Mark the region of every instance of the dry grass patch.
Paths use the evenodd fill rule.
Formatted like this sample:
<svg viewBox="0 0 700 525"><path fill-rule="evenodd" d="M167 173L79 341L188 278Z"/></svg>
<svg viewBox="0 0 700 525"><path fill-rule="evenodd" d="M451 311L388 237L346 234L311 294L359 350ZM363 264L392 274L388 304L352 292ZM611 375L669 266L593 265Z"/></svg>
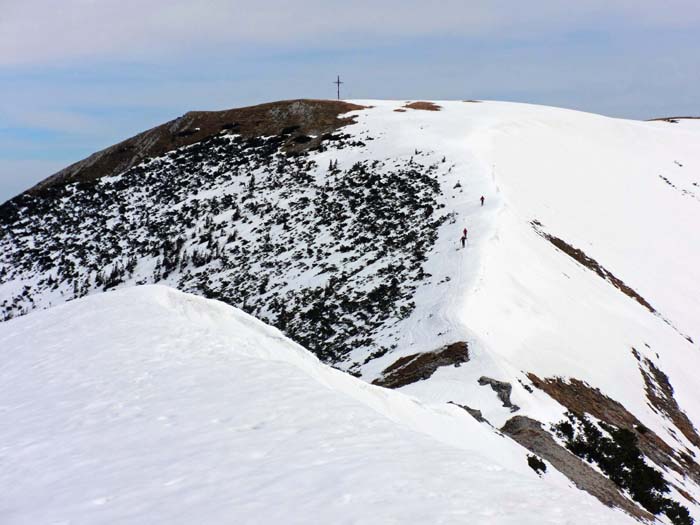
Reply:
<svg viewBox="0 0 700 525"><path fill-rule="evenodd" d="M442 109L441 107L431 102L423 101L418 101L414 102L405 104L404 108L419 110L434 111L438 111Z"/></svg>
<svg viewBox="0 0 700 525"><path fill-rule="evenodd" d="M453 366L457 367L470 360L468 345L466 342L456 342L440 348L436 351L414 354L402 357L383 370L381 378L373 380L373 384L389 388L397 388L423 380L428 379L439 368L445 366Z"/></svg>

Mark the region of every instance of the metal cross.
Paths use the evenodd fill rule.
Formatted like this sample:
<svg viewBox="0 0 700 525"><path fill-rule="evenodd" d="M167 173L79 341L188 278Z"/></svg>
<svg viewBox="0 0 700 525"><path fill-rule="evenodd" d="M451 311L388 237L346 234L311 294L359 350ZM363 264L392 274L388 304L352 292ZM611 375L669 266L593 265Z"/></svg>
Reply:
<svg viewBox="0 0 700 525"><path fill-rule="evenodd" d="M333 83L337 85L337 97L339 101L340 99L340 85L344 83L340 81L340 78L338 74L337 79L337 80L333 82Z"/></svg>

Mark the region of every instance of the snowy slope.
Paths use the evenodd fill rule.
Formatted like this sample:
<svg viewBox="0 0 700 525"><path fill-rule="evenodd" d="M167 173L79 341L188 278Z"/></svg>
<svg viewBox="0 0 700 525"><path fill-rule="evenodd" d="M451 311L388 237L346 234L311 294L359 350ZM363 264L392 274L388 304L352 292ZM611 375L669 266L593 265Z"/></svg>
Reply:
<svg viewBox="0 0 700 525"><path fill-rule="evenodd" d="M424 316L409 319L401 330L406 338L398 344L405 355L461 339L469 342L473 362L459 368L442 367L430 379L408 385L402 389L429 401L454 401L480 408L490 422L500 427L512 415L489 389L476 381L483 374L512 384L511 400L522 413L541 421L560 421L562 408L526 390L528 373L543 378L574 378L585 382L621 404L665 442L694 456L700 454L697 438L691 443L650 398L635 350L668 376L673 396L696 428L700 425L700 390L696 379L700 368L700 250L700 130L696 127L625 121L564 110L503 103L464 104L439 102L445 112L412 114L421 123L414 127L413 144L433 143L436 150L459 163L461 170L455 170L465 190L453 200L458 222L452 229L445 228L430 257L426 270L433 275L452 277L448 287L425 289L416 304L426 306ZM653 306L654 314L547 241L536 229L556 236L593 258ZM370 362L365 371L371 377L397 359L395 353ZM453 248L462 225L470 227L470 247L455 254ZM368 110L369 128L395 120L391 115L372 123ZM685 488L697 495L697 478ZM479 206L478 196L486 195L486 206ZM668 473L681 484L690 480ZM542 225L533 229L532 220ZM400 134L392 129L387 136Z"/></svg>
<svg viewBox="0 0 700 525"><path fill-rule="evenodd" d="M611 523L628 523L634 520L573 489L555 471L540 478L527 467L524 450L480 425L458 407L429 407L399 393L371 386L325 365L276 330L227 305L157 286L144 286L87 298L0 324L2 405L0 491L3 495L0 517L3 524L70 523L415 523Z"/></svg>
<svg viewBox="0 0 700 525"><path fill-rule="evenodd" d="M405 335L397 341L399 350L369 363L364 371L370 378L399 355L425 351L458 340L469 340L476 365L440 370L429 380L405 388L432 400L473 402L485 395L474 379L484 374L512 381L526 371L543 377L562 376L583 379L623 404L646 424L663 434L664 430L643 394L643 381L630 348L646 353L670 378L679 402L693 421L700 422L700 392L694 379L700 368L700 352L685 336L700 340L700 186L700 130L653 122L626 121L561 109L505 103L437 102L443 110L396 113L396 102L356 101L374 107L365 111L355 133L371 130L381 136L359 154L405 156L415 148L443 155L457 166L441 183L448 195L447 205L457 216L456 224L443 227L425 269L437 278L450 277L449 284L419 288L416 297L417 311L396 330ZM656 316L558 250L535 232L530 222L537 219L545 230L581 249L639 293L660 313ZM551 419L548 408L514 383L514 402L540 418ZM464 251L454 251L463 225L470 229L470 245ZM509 413L489 414L500 425ZM485 207L479 206L479 196L486 196ZM452 188L459 181L464 188L457 192Z"/></svg>
<svg viewBox="0 0 700 525"><path fill-rule="evenodd" d="M145 161L120 175L105 177L93 186L67 184L50 197L27 197L10 210L0 232L0 308L7 318L104 290L156 282L228 302L277 327L327 361L370 382L384 380L399 364L456 343L467 343L469 356L458 367L436 358L435 367L399 384L399 390L430 404L457 403L480 411L487 422L476 428L501 428L516 416L538 421L563 446L566 439L552 428L572 412L632 433L645 462L658 470L669 484L667 495L700 519L700 435L700 393L696 379L700 366L700 131L695 121L636 122L547 107L497 102L436 101L439 111L406 108L404 101L352 101L366 108L348 113L356 119L323 147L290 156L281 146L285 133L250 141L227 129L213 138ZM488 381L509 389L511 407L504 404ZM468 245L462 250L458 240L464 227L469 229ZM484 440L477 448L491 458L492 442Z"/></svg>
<svg viewBox="0 0 700 525"><path fill-rule="evenodd" d="M678 379L673 383L696 421L700 421L700 399L691 376L700 368L700 352L684 336L700 340L700 229L700 189L692 183L700 184L700 133L665 125L625 121L571 111L518 104L439 102L444 111L391 114L397 104L362 101L376 107L366 111L368 129L384 126L395 156L428 144L460 165L444 187L461 180L465 189L448 201L459 217L454 227L444 228L426 266L432 275L452 277L447 285L418 291L417 304L425 310L407 321L399 345L407 353L429 350L441 344L463 339L473 340L511 376L521 371L579 377L623 398L626 391L618 380L626 363L634 368L628 373L641 381L629 348L649 344ZM637 291L670 322L671 326L551 246L531 227L535 219L548 231L585 251ZM462 225L470 227L470 246L464 251L454 252ZM395 353L372 362L367 370L378 370L396 358ZM634 387L627 402L639 399L640 411L646 404ZM404 144L401 136L411 119L417 120ZM666 176L679 187L672 188L658 176ZM479 207L478 196L486 195L486 206ZM376 140L371 147L389 149Z"/></svg>

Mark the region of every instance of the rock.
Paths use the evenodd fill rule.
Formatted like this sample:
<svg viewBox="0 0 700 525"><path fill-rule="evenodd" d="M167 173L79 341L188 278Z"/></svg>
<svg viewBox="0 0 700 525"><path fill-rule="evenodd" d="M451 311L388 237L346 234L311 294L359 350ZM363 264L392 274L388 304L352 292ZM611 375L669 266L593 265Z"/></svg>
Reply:
<svg viewBox="0 0 700 525"><path fill-rule="evenodd" d="M489 385L496 393L498 397L502 402L504 407L509 408L511 412L516 412L520 408L511 402L510 397L512 390L512 385L506 382L500 381L485 376L481 376L478 381L479 385Z"/></svg>
<svg viewBox="0 0 700 525"><path fill-rule="evenodd" d="M490 423L483 416L482 412L478 409L474 409L466 405L463 405L450 401L449 400L448 404L452 404L457 406L461 408L470 414L475 419L480 422L485 422L490 425Z"/></svg>
<svg viewBox="0 0 700 525"><path fill-rule="evenodd" d="M525 416L514 416L506 422L501 431L534 454L547 461L556 469L568 478L580 489L586 491L607 506L620 508L636 518L650 521L654 519L652 515L636 505L622 494L614 483L591 467L554 440L550 433L543 429L540 422Z"/></svg>

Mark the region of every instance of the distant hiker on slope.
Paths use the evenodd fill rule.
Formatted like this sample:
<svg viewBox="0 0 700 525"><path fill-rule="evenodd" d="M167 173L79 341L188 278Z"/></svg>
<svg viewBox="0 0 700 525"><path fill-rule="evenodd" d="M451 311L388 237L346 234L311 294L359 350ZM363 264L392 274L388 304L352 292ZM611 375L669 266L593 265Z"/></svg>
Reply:
<svg viewBox="0 0 700 525"><path fill-rule="evenodd" d="M485 199L483 195L480 197L481 205L482 207L484 204Z"/></svg>
<svg viewBox="0 0 700 525"><path fill-rule="evenodd" d="M467 240L467 236L468 232L467 228L464 228L463 233L463 234L460 240L463 248L465 247L465 244Z"/></svg>

